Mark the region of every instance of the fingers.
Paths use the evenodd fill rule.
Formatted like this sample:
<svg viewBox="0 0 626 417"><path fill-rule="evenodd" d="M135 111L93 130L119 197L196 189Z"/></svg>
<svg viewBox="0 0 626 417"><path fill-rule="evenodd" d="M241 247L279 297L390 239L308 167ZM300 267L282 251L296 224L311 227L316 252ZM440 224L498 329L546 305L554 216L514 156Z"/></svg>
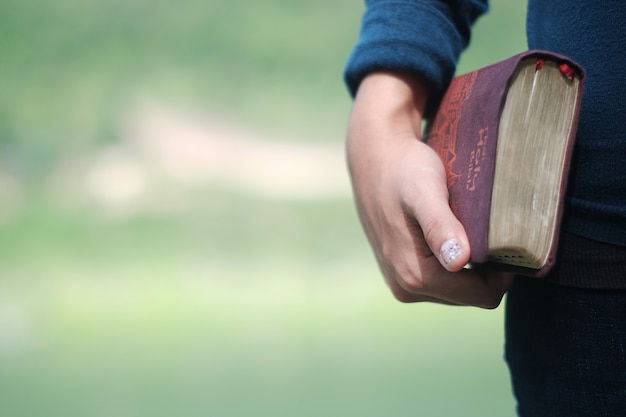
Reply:
<svg viewBox="0 0 626 417"><path fill-rule="evenodd" d="M456 272L450 272L438 266L438 270L423 271L415 275L417 279L407 279L406 275L388 280L391 292L397 300L408 303L428 301L442 304L472 306L488 309L497 308L513 280L513 274L496 271L491 271L481 274L475 271L463 270Z"/></svg>
<svg viewBox="0 0 626 417"><path fill-rule="evenodd" d="M437 294L441 300L449 303L474 306L488 309L492 309L498 307L504 295L508 289L513 279L513 274L496 271L491 271L484 275L482 275L474 271L464 270L463 271L452 273L447 272L439 276L438 281L432 288L427 288L423 290L425 294Z"/></svg>
<svg viewBox="0 0 626 417"><path fill-rule="evenodd" d="M508 285L507 280L492 274L484 276L475 271L463 270L470 258L470 246L464 229L449 207L445 172L437 154L426 144L415 140L408 142L394 155L393 162L382 174L374 177L383 183L361 187L356 181L358 209L382 271L394 296L402 302L428 301L448 304L469 305L492 309L499 305ZM371 192L375 189L379 194Z"/></svg>
<svg viewBox="0 0 626 417"><path fill-rule="evenodd" d="M408 235L409 243L402 241L396 241L395 250L388 252L386 256L379 258L379 264L392 293L397 300L408 303L427 301L453 305L467 305L485 308L494 308L499 305L510 284L513 275L492 271L462 269L456 272L451 272L442 267L438 258L433 254L423 238L423 234L414 220L407 222Z"/></svg>
<svg viewBox="0 0 626 417"><path fill-rule="evenodd" d="M499 305L511 279L495 273L484 274L462 269L470 260L470 246L464 228L454 215L449 206L445 172L437 154L427 145L414 140L395 155L403 155L394 159L393 169L388 170L389 178L382 174L381 179L390 178L381 196L368 202L385 209L376 216L377 220L368 227L379 264L392 292L397 299L404 302L428 301L457 305L470 305L485 308L494 308Z"/></svg>

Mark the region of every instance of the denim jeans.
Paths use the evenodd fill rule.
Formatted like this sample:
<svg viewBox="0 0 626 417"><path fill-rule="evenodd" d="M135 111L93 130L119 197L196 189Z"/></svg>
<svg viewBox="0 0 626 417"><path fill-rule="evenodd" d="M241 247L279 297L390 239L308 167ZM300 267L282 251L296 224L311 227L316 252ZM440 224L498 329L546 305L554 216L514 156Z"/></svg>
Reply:
<svg viewBox="0 0 626 417"><path fill-rule="evenodd" d="M526 277L517 277L507 296L505 330L506 339L505 354L511 374L513 388L518 404L518 414L523 417L626 416L626 290L604 290L575 288Z"/></svg>

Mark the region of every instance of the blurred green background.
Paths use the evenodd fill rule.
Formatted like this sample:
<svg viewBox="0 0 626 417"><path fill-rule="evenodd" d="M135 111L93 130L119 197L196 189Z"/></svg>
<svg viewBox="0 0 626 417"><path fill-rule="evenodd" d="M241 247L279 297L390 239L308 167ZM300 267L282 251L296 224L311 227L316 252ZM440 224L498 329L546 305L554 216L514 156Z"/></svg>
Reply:
<svg viewBox="0 0 626 417"><path fill-rule="evenodd" d="M513 416L514 404L503 356L502 308L494 311L396 303L387 291L357 221L343 164L342 140L351 103L341 80L342 67L356 39L364 3L360 0L123 0L3 0L0 4L0 416L18 416ZM492 12L478 23L472 45L462 59L461 72L524 50L524 2L492 1Z"/></svg>

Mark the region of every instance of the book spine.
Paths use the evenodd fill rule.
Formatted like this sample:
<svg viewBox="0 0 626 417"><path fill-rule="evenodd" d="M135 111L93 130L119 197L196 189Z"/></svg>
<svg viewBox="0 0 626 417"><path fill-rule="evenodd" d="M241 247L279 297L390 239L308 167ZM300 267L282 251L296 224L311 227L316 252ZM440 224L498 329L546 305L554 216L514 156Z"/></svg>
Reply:
<svg viewBox="0 0 626 417"><path fill-rule="evenodd" d="M471 263L486 263L488 256L488 240L489 220L497 144L499 120L509 81L523 56L516 56L509 59L454 78L448 89L426 134L427 142L440 155L447 174L449 197L451 209L465 228L471 248Z"/></svg>

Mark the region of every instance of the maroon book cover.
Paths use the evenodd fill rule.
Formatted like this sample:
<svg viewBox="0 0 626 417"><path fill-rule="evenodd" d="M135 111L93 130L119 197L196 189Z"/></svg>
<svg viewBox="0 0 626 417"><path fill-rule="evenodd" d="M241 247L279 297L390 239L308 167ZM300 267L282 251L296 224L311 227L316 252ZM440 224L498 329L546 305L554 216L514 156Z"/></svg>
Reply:
<svg viewBox="0 0 626 417"><path fill-rule="evenodd" d="M488 261L488 232L499 123L502 108L504 104L509 83L522 59L533 57L548 59L567 64L569 68L574 68L581 76L581 89L583 71L577 64L562 56L547 52L534 50L522 53L505 60L454 78L442 100L439 109L427 129L426 138L428 144L436 150L443 162L446 169L451 208L465 228L470 242L472 263L484 263ZM518 271L532 275L543 275L554 261L554 252L547 265L539 271ZM568 160L570 159L573 141L573 136L570 141ZM561 206L559 217L563 214ZM553 252L557 251L555 242Z"/></svg>

